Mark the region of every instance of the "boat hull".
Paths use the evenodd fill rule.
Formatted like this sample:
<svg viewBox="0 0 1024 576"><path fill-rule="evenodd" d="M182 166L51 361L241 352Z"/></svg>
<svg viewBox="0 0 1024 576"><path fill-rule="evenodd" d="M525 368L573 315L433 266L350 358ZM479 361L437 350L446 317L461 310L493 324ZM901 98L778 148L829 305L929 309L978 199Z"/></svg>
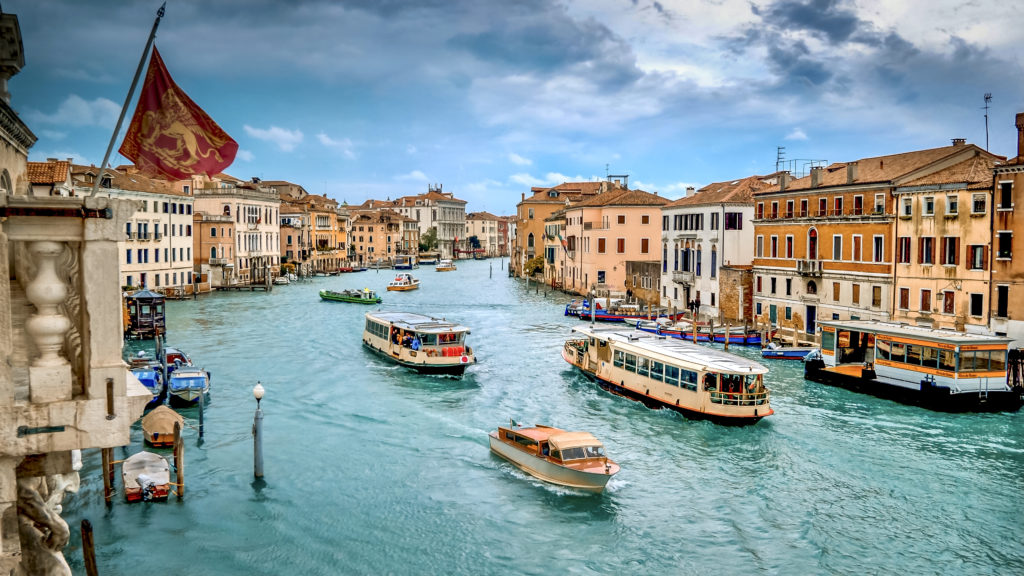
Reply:
<svg viewBox="0 0 1024 576"><path fill-rule="evenodd" d="M209 386L202 390L198 389L192 389L175 391L171 391L168 396L168 402L173 406L184 407L197 405L201 396L205 396L209 391Z"/></svg>
<svg viewBox="0 0 1024 576"><path fill-rule="evenodd" d="M392 286L390 284L387 288L388 291L408 291L415 290L419 288L419 283L410 285Z"/></svg>
<svg viewBox="0 0 1024 576"><path fill-rule="evenodd" d="M593 473L560 466L541 458L524 452L513 447L497 438L495 433L491 433L489 439L491 451L530 475L543 481L560 486L596 493L602 492L613 475Z"/></svg>
<svg viewBox="0 0 1024 576"><path fill-rule="evenodd" d="M396 364L412 369L424 374L433 374L452 375L459 376L463 375L467 367L473 363L472 361L440 364L438 363L416 363L403 360L376 348L370 344L364 341L363 343L364 347Z"/></svg>
<svg viewBox="0 0 1024 576"><path fill-rule="evenodd" d="M320 293L320 298L326 301L350 303L365 304L378 304L382 302L381 297L371 298L364 298L352 297L336 294L326 293L322 290Z"/></svg>
<svg viewBox="0 0 1024 576"><path fill-rule="evenodd" d="M991 391L980 393L976 391L953 393L949 387L930 385L923 380L920 387L916 389L880 381L873 370L862 370L860 377L826 369L824 362L820 360L805 361L805 379L883 398L906 404L918 406L941 412L994 412L1017 411L1024 405L1024 392L1016 389L1005 391Z"/></svg>
<svg viewBox="0 0 1024 576"><path fill-rule="evenodd" d="M788 349L784 348L780 349L773 349L765 348L761 350L762 358L771 359L802 360L814 349L812 348L798 349Z"/></svg>

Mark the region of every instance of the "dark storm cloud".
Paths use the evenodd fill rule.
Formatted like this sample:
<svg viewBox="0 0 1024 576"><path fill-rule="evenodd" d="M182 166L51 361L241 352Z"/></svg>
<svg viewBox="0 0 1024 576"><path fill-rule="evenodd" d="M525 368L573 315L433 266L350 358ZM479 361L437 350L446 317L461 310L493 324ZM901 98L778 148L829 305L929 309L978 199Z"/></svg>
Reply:
<svg viewBox="0 0 1024 576"><path fill-rule="evenodd" d="M833 76L826 68L824 63L814 59L805 43L800 41L789 44L780 44L769 46L768 53L768 58L772 68L780 75L786 78L791 82L798 82L806 86L815 86L823 84Z"/></svg>
<svg viewBox="0 0 1024 576"><path fill-rule="evenodd" d="M811 0L804 2L793 0L783 0L763 9L755 5L752 9L754 13L761 16L765 22L773 26L791 30L805 30L833 44L844 42L852 36L864 23L852 11L838 6L837 0Z"/></svg>

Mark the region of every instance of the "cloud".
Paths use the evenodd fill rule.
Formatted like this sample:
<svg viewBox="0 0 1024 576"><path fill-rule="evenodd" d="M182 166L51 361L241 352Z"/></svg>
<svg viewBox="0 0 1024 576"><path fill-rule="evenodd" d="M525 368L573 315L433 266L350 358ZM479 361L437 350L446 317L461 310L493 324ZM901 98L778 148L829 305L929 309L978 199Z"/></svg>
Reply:
<svg viewBox="0 0 1024 576"><path fill-rule="evenodd" d="M32 149L29 154L28 160L34 162L44 162L51 158L62 160L69 158L73 158L73 163L83 165L93 164L97 162L92 162L84 156L74 151L65 149L43 150ZM110 164L115 165L118 163L112 160Z"/></svg>
<svg viewBox="0 0 1024 576"><path fill-rule="evenodd" d="M411 155L415 155L418 151L416 146L409 144L411 145L407 145L406 149L406 153Z"/></svg>
<svg viewBox="0 0 1024 576"><path fill-rule="evenodd" d="M508 158L511 163L518 165L532 165L533 161L520 155L515 153L509 153Z"/></svg>
<svg viewBox="0 0 1024 576"><path fill-rule="evenodd" d="M553 186L566 182L573 182L590 181L580 176L571 177L560 173L552 172L548 172L543 178L535 177L528 173L517 173L510 176L509 181L515 184L532 187Z"/></svg>
<svg viewBox="0 0 1024 576"><path fill-rule="evenodd" d="M242 149L237 150L236 158L246 162L251 162L254 160L254 156L252 152L248 150Z"/></svg>
<svg viewBox="0 0 1024 576"><path fill-rule="evenodd" d="M289 152L295 149L303 140L303 134L300 129L290 130L274 126L267 129L261 129L252 127L248 125L244 125L245 132L251 137L270 142L278 147L282 151Z"/></svg>
<svg viewBox="0 0 1024 576"><path fill-rule="evenodd" d="M797 140L802 141L809 140L807 135L801 127L796 127L786 135L783 139L790 140Z"/></svg>
<svg viewBox="0 0 1024 576"><path fill-rule="evenodd" d="M25 116L29 123L50 124L64 126L90 126L113 127L116 123L121 107L109 99L100 97L90 101L84 99L76 94L71 94L60 104L55 112L48 114L37 110L27 109Z"/></svg>
<svg viewBox="0 0 1024 576"><path fill-rule="evenodd" d="M408 173L396 176L395 177L396 180L405 181L411 181L428 182L429 178L420 170L414 170Z"/></svg>
<svg viewBox="0 0 1024 576"><path fill-rule="evenodd" d="M40 136L53 140L62 140L67 137L67 133L61 131L45 129L39 129L38 132Z"/></svg>
<svg viewBox="0 0 1024 576"><path fill-rule="evenodd" d="M335 140L322 132L317 135L317 137L320 143L329 148L338 150L346 157L350 159L355 159L355 155L352 149L353 145L351 140L347 138L340 140Z"/></svg>

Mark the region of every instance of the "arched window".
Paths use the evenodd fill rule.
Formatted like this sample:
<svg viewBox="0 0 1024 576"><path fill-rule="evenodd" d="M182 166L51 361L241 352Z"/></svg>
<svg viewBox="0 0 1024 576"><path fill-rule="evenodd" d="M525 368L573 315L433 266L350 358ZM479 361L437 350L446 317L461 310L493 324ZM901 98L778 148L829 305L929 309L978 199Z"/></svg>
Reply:
<svg viewBox="0 0 1024 576"><path fill-rule="evenodd" d="M809 295L817 295L817 288L816 283L812 280L808 280L806 287L806 293Z"/></svg>
<svg viewBox="0 0 1024 576"><path fill-rule="evenodd" d="M224 205L223 210L223 215L228 216L232 215L231 214L231 209L230 205Z"/></svg>
<svg viewBox="0 0 1024 576"><path fill-rule="evenodd" d="M808 259L812 260L816 260L818 258L817 251L818 247L817 245L818 235L816 229L811 228L808 233L808 246L807 255Z"/></svg>
<svg viewBox="0 0 1024 576"><path fill-rule="evenodd" d="M5 168L0 176L0 188L2 188L2 191L13 195L14 193L10 176L9 172Z"/></svg>
<svg viewBox="0 0 1024 576"><path fill-rule="evenodd" d="M215 246L210 248L210 258L213 259L217 258L217 246L216 248Z"/></svg>
<svg viewBox="0 0 1024 576"><path fill-rule="evenodd" d="M528 235L528 239L527 244L528 248L534 248L535 241L534 240L534 235L532 232Z"/></svg>

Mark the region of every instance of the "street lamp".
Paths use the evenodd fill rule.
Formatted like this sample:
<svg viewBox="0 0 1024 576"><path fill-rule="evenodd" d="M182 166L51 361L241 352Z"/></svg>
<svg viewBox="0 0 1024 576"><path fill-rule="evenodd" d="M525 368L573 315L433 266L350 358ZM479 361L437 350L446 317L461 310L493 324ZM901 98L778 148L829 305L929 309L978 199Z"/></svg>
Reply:
<svg viewBox="0 0 1024 576"><path fill-rule="evenodd" d="M255 413L253 426L254 448L254 475L257 479L263 477L262 435L262 428L263 414L261 410L260 403L265 393L264 387L258 382L253 389L253 395L257 402L257 409Z"/></svg>

